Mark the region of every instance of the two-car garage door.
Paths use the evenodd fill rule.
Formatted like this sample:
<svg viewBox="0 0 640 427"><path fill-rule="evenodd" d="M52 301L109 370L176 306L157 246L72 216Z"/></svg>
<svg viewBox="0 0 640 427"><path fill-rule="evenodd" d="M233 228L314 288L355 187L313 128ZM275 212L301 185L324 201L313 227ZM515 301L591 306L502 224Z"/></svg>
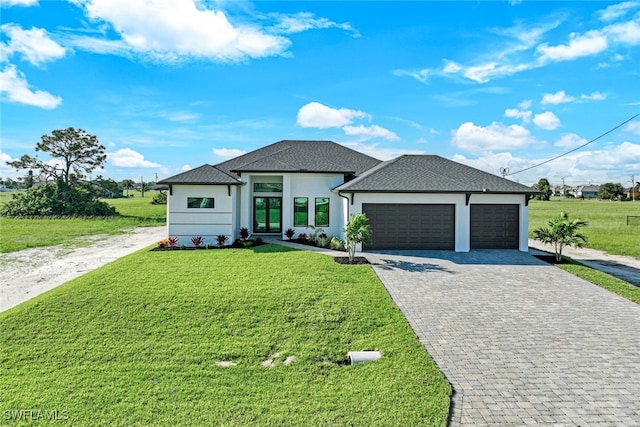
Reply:
<svg viewBox="0 0 640 427"><path fill-rule="evenodd" d="M365 245L365 249L422 249L455 250L455 204L363 204L363 211L369 219L373 234L373 243ZM471 204L470 209L470 249L519 249L519 204Z"/></svg>

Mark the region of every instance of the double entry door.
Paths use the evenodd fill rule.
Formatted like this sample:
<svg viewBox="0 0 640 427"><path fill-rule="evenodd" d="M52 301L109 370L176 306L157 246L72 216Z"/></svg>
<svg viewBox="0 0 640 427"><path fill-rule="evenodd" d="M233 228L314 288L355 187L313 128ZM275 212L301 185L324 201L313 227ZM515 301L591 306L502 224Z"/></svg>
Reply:
<svg viewBox="0 0 640 427"><path fill-rule="evenodd" d="M282 197L254 197L253 209L254 227L253 233L282 233Z"/></svg>

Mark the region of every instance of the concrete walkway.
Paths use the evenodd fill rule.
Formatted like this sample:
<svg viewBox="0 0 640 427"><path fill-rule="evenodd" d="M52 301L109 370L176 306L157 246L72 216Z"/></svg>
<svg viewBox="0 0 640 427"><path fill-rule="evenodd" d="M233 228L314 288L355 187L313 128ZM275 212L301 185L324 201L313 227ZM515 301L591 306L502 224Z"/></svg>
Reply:
<svg viewBox="0 0 640 427"><path fill-rule="evenodd" d="M640 306L539 260L529 254L516 251L474 251L467 253L440 251L366 253L378 275L420 339L453 386L454 392L450 417L450 426L469 425L640 426Z"/></svg>
<svg viewBox="0 0 640 427"><path fill-rule="evenodd" d="M568 247L563 249L563 254L577 261L594 269L599 270L619 278L640 287L640 260L629 256L611 255L601 251L587 248L576 248ZM542 243L533 239L529 239L529 247L535 250L554 253L552 245Z"/></svg>

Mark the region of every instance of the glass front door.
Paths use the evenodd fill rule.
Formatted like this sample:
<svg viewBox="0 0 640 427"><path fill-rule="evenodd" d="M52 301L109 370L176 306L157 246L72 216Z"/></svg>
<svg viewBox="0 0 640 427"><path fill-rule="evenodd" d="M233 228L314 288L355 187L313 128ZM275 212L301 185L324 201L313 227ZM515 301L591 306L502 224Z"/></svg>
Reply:
<svg viewBox="0 0 640 427"><path fill-rule="evenodd" d="M254 197L254 207L253 211L254 217L254 233L281 233L282 229L282 197Z"/></svg>

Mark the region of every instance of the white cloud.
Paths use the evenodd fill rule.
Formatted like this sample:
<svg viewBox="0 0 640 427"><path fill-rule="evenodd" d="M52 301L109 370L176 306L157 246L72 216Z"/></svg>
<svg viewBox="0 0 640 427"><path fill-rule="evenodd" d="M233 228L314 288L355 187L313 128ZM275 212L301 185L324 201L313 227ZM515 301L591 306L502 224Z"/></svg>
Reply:
<svg viewBox="0 0 640 427"><path fill-rule="evenodd" d="M481 83L485 83L494 78L512 75L532 68L532 64L527 64L523 63L519 64L501 64L493 62L468 67L464 72L464 76L471 80Z"/></svg>
<svg viewBox="0 0 640 427"><path fill-rule="evenodd" d="M10 23L0 26L0 30L6 34L10 40L4 47L7 56L15 53L19 53L29 62L34 65L39 65L43 63L64 57L66 50L61 46L50 38L47 32L43 29L37 28L33 28L26 30L15 24Z"/></svg>
<svg viewBox="0 0 640 427"><path fill-rule="evenodd" d="M395 133L384 128L376 125L368 126L360 125L356 126L348 125L343 127L344 134L351 136L360 136L368 138L373 138L380 137L389 140L398 140L399 138Z"/></svg>
<svg viewBox="0 0 640 427"><path fill-rule="evenodd" d="M556 141L554 145L558 147L572 149L584 144L589 141L581 137L574 133L568 133L570 134L565 134L561 136L561 138Z"/></svg>
<svg viewBox="0 0 640 427"><path fill-rule="evenodd" d="M459 148L472 152L485 152L498 150L515 149L526 147L537 142L527 129L519 125L513 125L507 126L503 124L495 122L486 127L477 126L472 122L466 122L459 126L459 128L452 131L452 143Z"/></svg>
<svg viewBox="0 0 640 427"><path fill-rule="evenodd" d="M337 23L325 18L317 18L314 14L306 12L301 12L293 15L275 14L269 15L280 21L272 28L277 32L287 34L297 33L313 29L320 29L337 28L351 33L355 37L360 37L359 32L349 23Z"/></svg>
<svg viewBox="0 0 640 427"><path fill-rule="evenodd" d="M413 78L417 80L422 83L427 83L432 72L427 69L417 70L419 71L405 70L393 70L393 74L397 76L408 76Z"/></svg>
<svg viewBox="0 0 640 427"><path fill-rule="evenodd" d="M447 59L445 62L445 66L443 67L442 72L446 74L453 74L461 72L463 68L460 65L453 61L448 61Z"/></svg>
<svg viewBox="0 0 640 427"><path fill-rule="evenodd" d="M183 165L180 169L181 172L185 172L190 170L194 168L188 164L184 164L186 165Z"/></svg>
<svg viewBox="0 0 640 427"><path fill-rule="evenodd" d="M524 123L529 123L531 120L532 112L529 110L521 110L514 108L510 109L506 109L504 113L505 117L521 119Z"/></svg>
<svg viewBox="0 0 640 427"><path fill-rule="evenodd" d="M172 112L162 113L160 116L165 119L171 121L175 121L179 122L186 121L191 121L195 120L199 118L198 114L182 111Z"/></svg>
<svg viewBox="0 0 640 427"><path fill-rule="evenodd" d="M381 160L390 160L405 154L425 154L425 150L411 150L401 147L378 146L380 145L375 143L351 142L345 142L340 145L342 145Z"/></svg>
<svg viewBox="0 0 640 427"><path fill-rule="evenodd" d="M640 135L640 121L634 121L636 122L631 122L626 125L624 129L624 131L630 133Z"/></svg>
<svg viewBox="0 0 640 427"><path fill-rule="evenodd" d="M608 45L606 37L599 31L593 30L581 35L572 32L568 44L564 45L551 46L547 43L542 44L536 49L539 54L542 61L561 61L572 60L581 57L596 54L602 52L607 49Z"/></svg>
<svg viewBox="0 0 640 427"><path fill-rule="evenodd" d="M21 172L16 169L9 166L5 163L17 160L12 158L9 154L5 153L0 150L0 177L5 178L10 178L14 180L21 176L24 176L24 172Z"/></svg>
<svg viewBox="0 0 640 427"><path fill-rule="evenodd" d="M597 91L588 95L586 94L582 94L580 98L585 100L600 101L607 99L607 95Z"/></svg>
<svg viewBox="0 0 640 427"><path fill-rule="evenodd" d="M597 12L599 18L604 21L611 21L619 18L625 15L630 11L636 8L640 7L640 2L636 1L628 1L609 6L607 8Z"/></svg>
<svg viewBox="0 0 640 427"><path fill-rule="evenodd" d="M540 128L547 130L552 130L557 129L560 125L560 120L553 112L547 111L547 112L536 114L533 119L533 123Z"/></svg>
<svg viewBox="0 0 640 427"><path fill-rule="evenodd" d="M368 118L367 114L361 111L348 109L344 108L336 109L329 107L317 102L310 102L299 109L297 117L297 124L302 127L325 128L343 127L351 124L355 118Z"/></svg>
<svg viewBox="0 0 640 427"><path fill-rule="evenodd" d="M34 6L38 4L38 0L1 0L0 5L3 7L22 6L27 7Z"/></svg>
<svg viewBox="0 0 640 427"><path fill-rule="evenodd" d="M237 157L246 153L247 152L239 149L231 148L213 148L213 154L218 157L224 159L229 159Z"/></svg>
<svg viewBox="0 0 640 427"><path fill-rule="evenodd" d="M523 110L528 110L532 105L532 101L530 100L524 100L518 104L518 107Z"/></svg>
<svg viewBox="0 0 640 427"><path fill-rule="evenodd" d="M161 167L161 165L144 159L143 155L129 148L124 148L107 154L108 158L107 159L109 163L116 167L129 168L156 168Z"/></svg>
<svg viewBox="0 0 640 427"><path fill-rule="evenodd" d="M640 23L633 21L615 24L605 28L604 31L612 40L612 41L624 44L633 45L640 43Z"/></svg>
<svg viewBox="0 0 640 427"><path fill-rule="evenodd" d="M565 103L569 103L575 101L575 98L566 94L564 90L561 90L555 93L545 93L540 103L544 105L545 104L551 104L555 105Z"/></svg>
<svg viewBox="0 0 640 427"><path fill-rule="evenodd" d="M500 176L502 168L506 168L511 172L523 169L534 164L531 160L515 157L510 152L503 152L499 153L492 153L472 159L460 154L455 154L451 160L479 169L492 174Z"/></svg>
<svg viewBox="0 0 640 427"><path fill-rule="evenodd" d="M83 8L90 19L109 23L127 45L131 51L153 60L173 62L183 59L200 58L222 61L237 61L249 58L257 58L282 54L287 50L291 43L289 39L264 33L257 27L234 25L230 22L224 12L204 8L200 2L173 0L161 0L149 2L122 0L76 0L77 4ZM104 40L95 39L99 46Z"/></svg>
<svg viewBox="0 0 640 427"><path fill-rule="evenodd" d="M8 64L0 74L0 96L8 101L18 103L34 106L46 109L52 109L56 107L62 102L62 98L52 95L45 91L38 90L32 91L29 86L23 74L17 70L14 65Z"/></svg>

